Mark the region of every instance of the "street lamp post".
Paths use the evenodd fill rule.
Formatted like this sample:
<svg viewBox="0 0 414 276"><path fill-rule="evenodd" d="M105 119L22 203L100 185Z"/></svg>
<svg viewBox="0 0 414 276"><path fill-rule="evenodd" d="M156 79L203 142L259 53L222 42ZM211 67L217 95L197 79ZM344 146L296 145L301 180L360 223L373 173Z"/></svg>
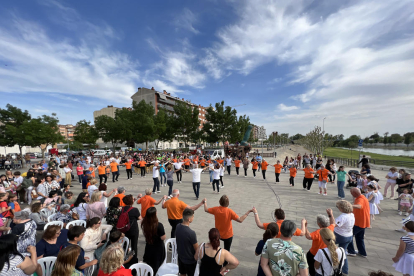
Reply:
<svg viewBox="0 0 414 276"><path fill-rule="evenodd" d="M324 122L326 118L325 116L323 119L323 133L324 131Z"/></svg>

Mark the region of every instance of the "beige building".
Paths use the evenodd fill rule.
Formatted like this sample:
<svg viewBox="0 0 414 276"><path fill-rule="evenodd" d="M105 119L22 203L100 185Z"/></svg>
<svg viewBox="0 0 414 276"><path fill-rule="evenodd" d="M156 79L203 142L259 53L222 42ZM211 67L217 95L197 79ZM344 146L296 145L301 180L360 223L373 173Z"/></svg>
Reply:
<svg viewBox="0 0 414 276"><path fill-rule="evenodd" d="M73 141L74 134L76 127L71 124L66 124L68 125L59 125L59 131L61 135L65 137L66 140Z"/></svg>
<svg viewBox="0 0 414 276"><path fill-rule="evenodd" d="M110 117L115 118L115 117L116 110L121 109L113 106L114 105L108 105L108 106L99 110L93 112L94 120L98 117L101 116L105 115Z"/></svg>

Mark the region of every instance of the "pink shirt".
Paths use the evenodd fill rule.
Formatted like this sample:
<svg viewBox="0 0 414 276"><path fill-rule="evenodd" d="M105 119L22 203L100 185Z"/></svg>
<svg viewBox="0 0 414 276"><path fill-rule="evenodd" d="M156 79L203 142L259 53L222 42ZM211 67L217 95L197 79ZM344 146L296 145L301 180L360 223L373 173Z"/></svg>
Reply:
<svg viewBox="0 0 414 276"><path fill-rule="evenodd" d="M76 166L78 167L76 167L77 175L82 175L83 173L83 167Z"/></svg>
<svg viewBox="0 0 414 276"><path fill-rule="evenodd" d="M104 203L99 201L100 202L95 202L91 204L88 204L86 210L86 217L90 219L95 218L93 217L98 217L101 219L105 216L106 212L105 204Z"/></svg>

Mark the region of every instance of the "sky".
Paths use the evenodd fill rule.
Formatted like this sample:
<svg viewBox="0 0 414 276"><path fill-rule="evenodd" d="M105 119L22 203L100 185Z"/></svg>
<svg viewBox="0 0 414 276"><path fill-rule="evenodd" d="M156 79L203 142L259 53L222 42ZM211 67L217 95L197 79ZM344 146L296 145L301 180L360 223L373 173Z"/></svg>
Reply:
<svg viewBox="0 0 414 276"><path fill-rule="evenodd" d="M269 0L139 1L79 1L38 0L34 1L3 1L0 18L0 109L8 103L26 109L35 117L44 114L56 113L62 124L73 124L82 119L93 121L93 112L109 105L120 107L131 106L131 97L139 87L155 88L205 106L223 101L229 106L235 106L239 115L247 115L253 124L265 126L268 134L275 131L292 135L298 133L305 134L316 126L324 126L326 133L368 136L376 132L402 133L414 131L414 2L410 0L389 0L385 1L357 0L334 1L286 0L273 1Z"/></svg>

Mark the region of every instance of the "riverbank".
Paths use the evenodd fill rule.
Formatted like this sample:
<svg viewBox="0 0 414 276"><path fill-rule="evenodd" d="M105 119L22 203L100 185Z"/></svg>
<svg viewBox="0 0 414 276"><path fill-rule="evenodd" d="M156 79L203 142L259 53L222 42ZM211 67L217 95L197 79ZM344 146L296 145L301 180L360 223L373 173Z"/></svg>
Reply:
<svg viewBox="0 0 414 276"><path fill-rule="evenodd" d="M326 150L325 148L323 155L326 156L331 156L340 158L357 159L359 158L359 154L360 154L359 150L355 150L338 148L327 148ZM414 159L410 157L402 156L395 156L379 154L363 151L361 151L361 154L369 155L371 159L384 160L389 160L405 162L414 162Z"/></svg>

